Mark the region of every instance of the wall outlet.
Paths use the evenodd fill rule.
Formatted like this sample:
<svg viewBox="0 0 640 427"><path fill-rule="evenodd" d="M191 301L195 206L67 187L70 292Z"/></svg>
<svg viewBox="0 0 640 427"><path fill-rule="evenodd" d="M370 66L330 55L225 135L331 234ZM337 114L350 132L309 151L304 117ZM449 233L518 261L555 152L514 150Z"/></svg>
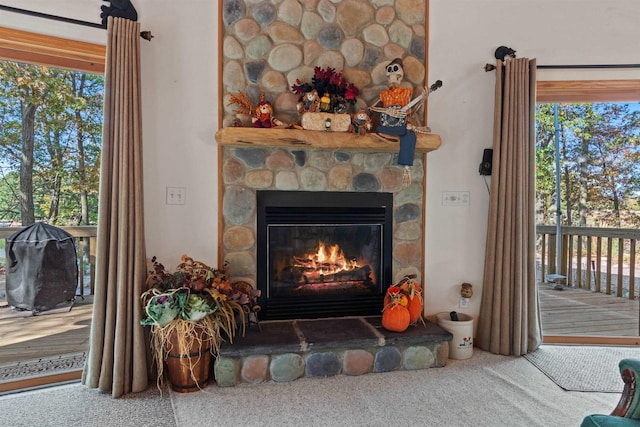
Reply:
<svg viewBox="0 0 640 427"><path fill-rule="evenodd" d="M182 187L166 187L166 205L186 205L186 188Z"/></svg>
<svg viewBox="0 0 640 427"><path fill-rule="evenodd" d="M469 206L470 202L470 191L442 191L442 206Z"/></svg>
<svg viewBox="0 0 640 427"><path fill-rule="evenodd" d="M469 302L470 304L469 298L460 298L459 303L459 308L469 308Z"/></svg>

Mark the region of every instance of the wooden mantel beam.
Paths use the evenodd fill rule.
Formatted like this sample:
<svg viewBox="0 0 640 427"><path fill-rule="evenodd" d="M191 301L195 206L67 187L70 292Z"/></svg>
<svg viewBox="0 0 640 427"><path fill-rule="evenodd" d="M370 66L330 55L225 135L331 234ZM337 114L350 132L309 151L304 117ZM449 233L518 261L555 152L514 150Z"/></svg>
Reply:
<svg viewBox="0 0 640 427"><path fill-rule="evenodd" d="M214 136L220 146L254 146L300 148L331 149L360 150L382 152L395 151L399 150L398 138L373 133L362 136L357 134L344 132L330 132L273 128L269 129L259 128L228 127L220 129ZM416 153L426 153L438 149L441 144L440 135L417 133Z"/></svg>

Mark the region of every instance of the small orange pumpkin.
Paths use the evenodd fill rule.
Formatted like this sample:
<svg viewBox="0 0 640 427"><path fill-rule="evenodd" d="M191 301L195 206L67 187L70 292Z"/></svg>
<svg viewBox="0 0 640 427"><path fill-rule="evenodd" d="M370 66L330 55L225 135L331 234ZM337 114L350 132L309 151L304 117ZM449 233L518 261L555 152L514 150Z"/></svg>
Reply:
<svg viewBox="0 0 640 427"><path fill-rule="evenodd" d="M401 293L401 289L399 286L393 285L392 285L386 291L383 303L383 307L387 307L391 301L392 298Z"/></svg>
<svg viewBox="0 0 640 427"><path fill-rule="evenodd" d="M392 303L384 308L382 319L382 326L389 331L402 332L408 328L410 321L410 316L407 308L399 304Z"/></svg>
<svg viewBox="0 0 640 427"><path fill-rule="evenodd" d="M415 323L421 318L423 310L423 304L420 285L416 282L414 282L409 284L409 290L408 288L409 298L408 308L410 315L410 323ZM413 289L410 289L412 285Z"/></svg>

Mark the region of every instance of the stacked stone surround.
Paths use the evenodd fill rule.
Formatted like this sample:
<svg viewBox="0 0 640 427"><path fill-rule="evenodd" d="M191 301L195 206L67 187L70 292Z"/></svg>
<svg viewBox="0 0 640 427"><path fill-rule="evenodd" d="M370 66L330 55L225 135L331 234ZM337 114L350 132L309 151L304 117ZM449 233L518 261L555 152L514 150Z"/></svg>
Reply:
<svg viewBox="0 0 640 427"><path fill-rule="evenodd" d="M214 364L214 376L218 387L231 387L242 383L285 382L292 381L303 377L322 378L338 375L352 376L401 370L412 370L442 367L446 365L448 359L449 345L452 335L433 324L412 326L403 333L389 332L380 327L380 317L263 322L260 330L250 330L244 337L236 339L232 345L224 344Z"/></svg>
<svg viewBox="0 0 640 427"><path fill-rule="evenodd" d="M315 67L341 70L345 78L361 91L351 113L373 104L381 91L387 89L386 65L395 58L403 58L405 72L404 87L412 87L415 95L425 86L426 30L426 0L223 0L221 13L222 87L221 108L224 128L238 120L250 127L250 118L235 111L239 106L230 104L231 96L243 91L256 106L262 93L273 104L276 118L289 123L298 122L296 104L299 100L290 87L298 81L311 82ZM397 145L388 151L374 152L352 149L317 149L306 147L261 147L242 144L238 146L224 145L220 147L221 242L219 254L228 265L231 277L256 283L256 190L298 191L389 192L394 194L392 269L394 283L407 274L414 274L422 284L423 276L425 156L417 156L411 169L412 185L402 185L403 169L397 165ZM358 375L404 369L410 370L445 366L451 334L430 323L425 327L413 327L401 334L384 331L378 317L261 322L261 331L250 330L246 336L223 347L215 362L214 375L219 386L270 381L290 381L302 377L324 377L336 375ZM411 119L417 127L424 124L415 114Z"/></svg>
<svg viewBox="0 0 640 427"><path fill-rule="evenodd" d="M424 235L424 158L417 156L411 171L412 183L405 187L402 183L403 168L396 165L397 154L393 152L359 152L355 151L272 148L250 148L222 146L222 184L219 191L222 196L222 246L221 255L223 260L228 263L231 277L246 279L256 284L256 235L256 190L305 191L319 191L389 192L394 194L393 223L392 276L395 283L407 274L415 274L418 281L422 283Z"/></svg>
<svg viewBox="0 0 640 427"><path fill-rule="evenodd" d="M256 106L262 91L273 104L277 117L290 124L298 119L295 108L298 97L290 90L295 81L311 82L314 67L331 68L344 71L344 77L361 90L354 112L371 104L378 98L381 90L387 89L385 67L393 58L403 58L405 73L404 86L412 87L415 94L425 86L426 30L426 0L223 0L221 17L223 31L222 44L222 72L223 94L221 107L224 111L223 126L229 126L237 115L234 111L237 107L229 104L230 95L246 92ZM415 125L422 125L419 117L413 117ZM248 117L239 117L246 122Z"/></svg>

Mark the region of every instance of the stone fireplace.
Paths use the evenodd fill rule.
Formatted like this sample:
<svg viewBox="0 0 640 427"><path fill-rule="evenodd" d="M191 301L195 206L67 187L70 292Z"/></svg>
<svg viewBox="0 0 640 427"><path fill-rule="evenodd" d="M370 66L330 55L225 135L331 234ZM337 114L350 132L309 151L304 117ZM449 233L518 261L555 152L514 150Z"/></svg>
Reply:
<svg viewBox="0 0 640 427"><path fill-rule="evenodd" d="M414 326L401 333L386 331L381 325L381 313L385 288L407 274L415 274L418 281L423 284L424 270L423 259L426 173L426 153L440 147L440 136L431 134L419 135L410 186L402 185L402 168L396 165L397 141L381 139L374 135L275 129L223 128L215 134L219 146L218 185L220 201L219 218L220 241L219 262L227 262L232 279L244 279L267 293L283 293L274 308L264 301L266 318L289 318L262 322L259 327L249 327L245 335L223 345L213 367L217 386L226 387L249 383L292 381L302 377L324 378L338 374L352 375L442 367L446 365L451 334L431 322ZM340 305L357 306L352 297L339 294L319 295L315 303L300 303L291 289L311 290L332 288L358 295L360 288L368 291L358 312L340 312ZM346 273L319 271L317 266L331 267L341 263L318 256L322 245L326 256L336 244L352 269ZM327 313L317 309L323 305L323 297L339 304ZM269 290L267 278L272 276L277 279L273 284L279 291ZM328 211L339 214L327 220L322 214ZM265 195L275 195L275 203L269 200ZM289 312L285 316L279 311L282 307ZM271 255L272 248L281 255ZM269 223L274 228L266 232Z"/></svg>
<svg viewBox="0 0 640 427"><path fill-rule="evenodd" d="M404 84L419 94L427 80L427 0L376 1L372 0L290 0L266 2L227 0L220 2L220 80L218 145L219 243L219 265L227 261L232 279L244 279L263 291L263 322L231 345L224 343L214 365L217 385L224 387L246 382L291 381L301 377L326 377L340 374L357 375L401 369L411 370L445 366L451 334L429 322L398 333L387 331L380 325L383 296L387 286L410 274L424 284L423 256L425 220L426 154L440 146L439 135L418 134L415 163L411 169L412 184L402 185L403 169L397 165L398 139L392 137L273 128L263 129L230 126L251 126L249 118L231 100L242 92L256 105L262 95L273 104L277 118L289 124L298 122L297 97L290 88L298 81L310 82L316 67L336 69L361 91L350 114L372 105L386 85L386 65L395 58L402 57L405 71ZM274 193L282 206L264 209L262 196ZM416 127L427 123L426 108L412 119ZM340 214L328 219L318 214L328 211ZM311 299L298 300L298 293L310 293ZM334 205L337 200L349 202L348 207ZM388 198L371 206L369 202L380 197ZM333 251L340 255L337 260L329 256ZM328 301L331 309L322 311Z"/></svg>
<svg viewBox="0 0 640 427"><path fill-rule="evenodd" d="M405 187L402 183L403 168L396 165L396 143L374 141L372 136L359 137L352 134L324 136L322 132L288 130L223 128L218 133L220 171L219 192L221 200L220 219L220 262L227 262L231 278L247 280L263 291L263 305L267 319L334 317L380 313L385 288L410 273L422 284L423 274L425 162L426 152L437 148L440 143L438 135L422 135L417 150L418 154L411 171L412 183ZM327 246L342 245L348 259L371 249L351 247L354 237L380 240L380 256L357 268L361 286L374 288L354 312L337 308L326 312L306 306L298 311L285 307L300 304L290 293L268 305L267 300L275 291L269 291L268 277L276 275L281 278L289 274L284 282L304 281L296 286L305 288L304 277L293 278L312 261L307 249L317 251L317 236L333 234L335 242L322 242ZM276 195L286 215L275 222L289 227L271 228L281 234L275 241L289 240L283 246L305 248L300 254L286 253L288 260L269 258L273 242L266 239L265 208L259 195ZM327 211L340 212L344 216L326 221L318 216ZM286 263L287 272L275 271L274 262ZM283 234L305 235L306 240L293 241ZM292 217L292 207L301 208L306 203L308 207ZM354 225L354 216L362 223L346 231L344 225ZM327 299L344 300L344 296L335 294ZM324 227L300 229L304 224ZM315 233L314 248L307 247ZM349 207L343 208L336 207L337 200ZM332 149L332 138L344 138L338 141ZM368 221L366 215L383 217ZM307 278L307 292L314 280ZM317 144L314 138L320 136L324 142ZM382 213L377 212L383 205L387 210ZM349 276L345 272L338 282ZM279 210L272 206L269 213ZM280 283L280 288L286 288L286 283ZM371 200L382 197L382 202ZM342 286L334 282L335 289Z"/></svg>

